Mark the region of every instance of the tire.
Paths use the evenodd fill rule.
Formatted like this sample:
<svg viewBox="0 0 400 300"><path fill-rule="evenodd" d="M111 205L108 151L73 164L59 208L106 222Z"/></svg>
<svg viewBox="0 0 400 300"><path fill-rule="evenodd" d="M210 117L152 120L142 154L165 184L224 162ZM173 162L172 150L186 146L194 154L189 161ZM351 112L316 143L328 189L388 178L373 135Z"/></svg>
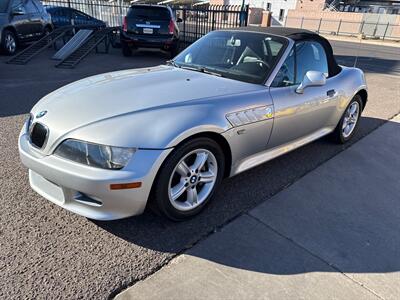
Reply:
<svg viewBox="0 0 400 300"><path fill-rule="evenodd" d="M124 42L121 42L123 56L128 57L132 56L132 51L128 44Z"/></svg>
<svg viewBox="0 0 400 300"><path fill-rule="evenodd" d="M10 56L15 54L17 50L17 39L15 35L12 31L8 30L4 30L2 35L2 39L0 45L0 47L3 53Z"/></svg>
<svg viewBox="0 0 400 300"><path fill-rule="evenodd" d="M50 26L46 26L44 29L42 36L42 37L46 37L47 36L52 32L52 28ZM52 42L51 41L51 37L48 37L47 40L48 43ZM52 46L50 43L49 48L53 47Z"/></svg>
<svg viewBox="0 0 400 300"><path fill-rule="evenodd" d="M170 59L173 59L179 52L180 47L179 40L176 45L172 48L171 49L169 52Z"/></svg>
<svg viewBox="0 0 400 300"><path fill-rule="evenodd" d="M346 108L337 126L331 135L332 139L336 142L340 144L344 144L352 138L356 132L358 128L359 122L363 108L363 103L360 95L355 95ZM356 108L356 112L352 113L350 112ZM349 119L350 116L350 121Z"/></svg>
<svg viewBox="0 0 400 300"><path fill-rule="evenodd" d="M207 138L197 138L184 143L177 147L167 158L160 169L153 185L152 196L152 208L166 217L174 221L181 221L189 218L199 213L211 199L216 189L221 182L224 174L225 160L223 152L220 147L214 140ZM185 161L187 168L182 167L182 160ZM194 166L203 166L196 170ZM199 162L205 161L203 165Z"/></svg>
<svg viewBox="0 0 400 300"><path fill-rule="evenodd" d="M52 28L50 26L46 26L44 29L43 33L43 37L48 35L52 32Z"/></svg>

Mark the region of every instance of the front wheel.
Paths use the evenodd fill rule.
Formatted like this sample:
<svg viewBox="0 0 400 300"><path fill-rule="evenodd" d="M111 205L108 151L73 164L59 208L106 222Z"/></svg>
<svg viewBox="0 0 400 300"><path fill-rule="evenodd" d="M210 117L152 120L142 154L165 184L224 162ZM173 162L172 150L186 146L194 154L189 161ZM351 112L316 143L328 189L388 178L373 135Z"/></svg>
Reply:
<svg viewBox="0 0 400 300"><path fill-rule="evenodd" d="M199 213L210 200L215 190L220 183L222 179L224 171L224 156L220 147L215 141L208 138L197 138L178 146L166 160L160 170L154 184L153 200L157 206L159 211L169 218L176 221L186 219Z"/></svg>
<svg viewBox="0 0 400 300"><path fill-rule="evenodd" d="M350 102L345 111L336 128L332 134L333 139L337 142L343 144L350 140L354 135L357 129L361 115L363 104L361 97L357 94Z"/></svg>
<svg viewBox="0 0 400 300"><path fill-rule="evenodd" d="M1 48L6 55L13 55L16 53L17 47L17 40L15 35L12 31L8 30L5 30L3 31L2 40L0 44Z"/></svg>

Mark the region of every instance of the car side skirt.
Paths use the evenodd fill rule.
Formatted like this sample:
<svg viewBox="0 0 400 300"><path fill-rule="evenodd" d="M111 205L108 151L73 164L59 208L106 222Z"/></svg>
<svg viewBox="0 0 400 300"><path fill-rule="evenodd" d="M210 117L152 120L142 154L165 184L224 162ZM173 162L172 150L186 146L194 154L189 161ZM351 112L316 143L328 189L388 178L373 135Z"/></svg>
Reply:
<svg viewBox="0 0 400 300"><path fill-rule="evenodd" d="M231 170L230 177L234 176L242 172L261 164L271 160L275 158L288 153L296 149L320 138L330 133L334 130L334 127L325 127L313 133L285 144L257 153L234 163ZM225 133L222 135L226 135L229 133Z"/></svg>

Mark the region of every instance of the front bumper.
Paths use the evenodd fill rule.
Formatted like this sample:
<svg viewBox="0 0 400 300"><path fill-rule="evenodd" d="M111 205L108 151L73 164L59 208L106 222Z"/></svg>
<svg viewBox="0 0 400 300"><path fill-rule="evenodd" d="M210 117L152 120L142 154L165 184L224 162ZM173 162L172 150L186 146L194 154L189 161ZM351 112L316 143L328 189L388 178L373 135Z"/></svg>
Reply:
<svg viewBox="0 0 400 300"><path fill-rule="evenodd" d="M22 163L29 168L29 178L31 187L43 197L60 206L70 211L89 218L99 220L114 220L140 214L144 211L150 192L153 181L162 162L172 149L160 150L138 150L134 155L128 165L123 170L106 170L87 166L60 158L53 155L44 156L31 146L25 125L21 132L19 139L19 152ZM138 188L121 190L110 190L110 184L132 182L142 182L142 186Z"/></svg>

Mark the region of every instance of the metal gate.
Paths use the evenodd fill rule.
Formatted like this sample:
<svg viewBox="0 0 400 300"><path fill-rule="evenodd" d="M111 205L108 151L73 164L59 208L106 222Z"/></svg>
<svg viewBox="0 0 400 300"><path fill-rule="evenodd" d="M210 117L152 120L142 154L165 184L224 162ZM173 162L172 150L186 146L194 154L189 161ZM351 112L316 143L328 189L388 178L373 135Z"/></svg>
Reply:
<svg viewBox="0 0 400 300"><path fill-rule="evenodd" d="M219 29L247 26L249 7L248 5L243 7L239 5L211 5L200 7L196 6L190 7L172 7L176 14L176 18L182 20L182 22L178 23L181 31L181 42L185 45L181 45L184 47L192 43L204 35L211 31Z"/></svg>

